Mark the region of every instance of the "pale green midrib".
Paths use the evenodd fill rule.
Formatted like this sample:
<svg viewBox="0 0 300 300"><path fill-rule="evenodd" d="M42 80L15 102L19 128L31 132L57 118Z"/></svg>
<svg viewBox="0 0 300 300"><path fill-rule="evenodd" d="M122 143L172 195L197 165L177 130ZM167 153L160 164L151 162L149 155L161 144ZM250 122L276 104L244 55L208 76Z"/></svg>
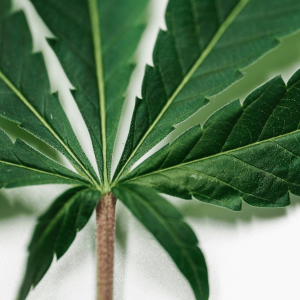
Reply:
<svg viewBox="0 0 300 300"><path fill-rule="evenodd" d="M94 53L96 65L96 69L98 82L99 102L100 106L101 133L102 137L102 147L103 165L103 169L104 191L108 191L109 187L107 169L107 151L106 128L106 115L105 92L105 87L103 70L102 51L101 37L100 24L100 17L98 13L99 12L97 4L97 0L88 0L90 14L94 46Z"/></svg>
<svg viewBox="0 0 300 300"><path fill-rule="evenodd" d="M230 184L218 178L208 174L201 172L197 170L192 170L198 173L200 173L206 176L207 177L214 179L216 179L221 182L227 186L228 186L241 193L244 195L248 195L253 196L252 194L246 193L247 192L241 190ZM190 195L194 195L196 194L203 195L194 191L192 191L192 189L187 188L187 189L190 193ZM255 197L265 201L269 201L271 200L266 198L260 197L256 195ZM221 201L219 200L221 199L217 199L209 197L206 195L205 194L204 196L213 200ZM154 189L158 186L151 183L151 185ZM165 175L161 175L163 176L169 179L171 178ZM242 199L243 199L240 195L238 196ZM188 169L189 171L191 170L189 169ZM124 183L126 183L125 181ZM179 181L178 182L179 184ZM158 189L159 191L159 188Z"/></svg>
<svg viewBox="0 0 300 300"><path fill-rule="evenodd" d="M161 217L160 213L155 210L151 205L148 205L148 202L144 200L142 195L135 191L135 192L139 197L146 207L148 207L148 210L152 212L162 224L170 234L176 242L180 248L184 252L184 256L186 257L189 262L192 269L196 278L198 288L203 294L202 288L197 271L197 267L196 269L195 266L194 262L189 253L186 249L185 244L181 242L181 241L178 237L177 239L176 230L174 234L174 230L167 225L163 217ZM132 193L131 189L129 193Z"/></svg>
<svg viewBox="0 0 300 300"><path fill-rule="evenodd" d="M274 142L275 139L280 139L295 133L300 132L300 128L296 130L288 133L275 137L253 143L239 148L237 148L222 152L209 156L198 159L184 163L179 164L168 168L162 169L150 173L144 174L121 182L123 183L121 184L130 182L138 179L144 177L151 176L155 174L167 171L173 169L177 168L202 161L209 159L215 158L219 156L228 154L248 148L265 143L270 142ZM290 150L283 148L287 151L289 151Z"/></svg>
<svg viewBox="0 0 300 300"><path fill-rule="evenodd" d="M61 175L56 173L52 173L37 169L29 167L26 166L13 163L1 160L0 159L0 164L10 165L11 166L20 168L44 174L61 178L69 180L76 181L82 184L86 185L86 182L82 181L78 179L66 176Z"/></svg>
<svg viewBox="0 0 300 300"><path fill-rule="evenodd" d="M16 95L24 104L50 132L57 140L66 150L68 153L76 162L82 169L85 173L86 179L91 182L97 187L99 187L96 180L93 177L90 173L84 166L73 152L62 140L57 134L55 131L38 112L30 103L26 98L2 72L0 69L0 77L3 81ZM77 170L76 165L75 167L71 161L71 163Z"/></svg>
<svg viewBox="0 0 300 300"><path fill-rule="evenodd" d="M118 174L114 182L116 182L121 175L123 171L127 165L133 157L148 135L153 129L162 117L173 101L178 95L191 78L196 71L201 65L210 53L228 28L250 0L241 0L236 6L231 13L224 22L214 36L208 45L194 65L185 77L181 83L168 101L158 116L155 120L151 125L141 140L135 148Z"/></svg>

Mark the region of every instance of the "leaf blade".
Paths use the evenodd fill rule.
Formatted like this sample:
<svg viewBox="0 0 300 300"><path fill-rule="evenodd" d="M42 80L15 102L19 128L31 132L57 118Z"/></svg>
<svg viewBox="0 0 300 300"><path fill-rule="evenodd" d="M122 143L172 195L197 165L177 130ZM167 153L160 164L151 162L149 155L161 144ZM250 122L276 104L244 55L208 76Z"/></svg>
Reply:
<svg viewBox="0 0 300 300"><path fill-rule="evenodd" d="M281 207L290 204L289 192L299 195L300 184L297 175L300 169L300 153L298 143L300 132L300 120L298 114L300 110L300 71L296 71L286 86L281 77L276 77L257 89L246 98L242 106L238 100L225 106L211 116L202 127L196 126L187 131L171 144L163 148L126 176L123 182L130 182L150 186L161 192L187 199L193 196L199 200L228 208L234 210L241 210L242 200L252 205L266 207Z"/></svg>
<svg viewBox="0 0 300 300"><path fill-rule="evenodd" d="M135 216L154 236L171 257L179 269L189 282L193 290L197 300L201 300L208 299L209 292L208 283L208 278L206 265L204 257L201 251L198 247L198 242L197 238L190 227L184 222L183 217L170 203L150 189L131 184L122 184L112 189L113 193L128 207Z"/></svg>
<svg viewBox="0 0 300 300"><path fill-rule="evenodd" d="M142 99L137 99L134 114L125 148L114 177L115 182L119 177L128 173L133 164L173 130L173 126L185 120L202 107L208 103L208 98L220 92L238 80L244 75L239 71L279 44L278 38L288 34L300 28L300 20L297 14L300 8L296 0L283 3L272 1L272 5L268 5L268 1L219 1L219 8L215 7L215 1L194 1L190 2L185 0L170 0L166 14L167 31L159 34L153 55L154 67L147 67L142 90ZM251 23L258 11L262 11L262 15L268 13L278 13L280 17L274 18L274 23L263 17Z"/></svg>
<svg viewBox="0 0 300 300"><path fill-rule="evenodd" d="M49 145L59 151L69 159L76 169L81 171L86 177L97 185L97 176L80 145L58 99L58 94L50 94L50 86L43 57L41 53L32 54L32 40L26 19L22 11L11 13L11 1L5 0L6 8L2 13L0 23L1 38L0 43L0 90L1 94L0 101L0 115L5 118L17 123L23 129L29 132ZM22 31L17 29L22 27Z"/></svg>
<svg viewBox="0 0 300 300"><path fill-rule="evenodd" d="M67 75L75 88L72 93L84 119L90 133L101 179L105 182L110 180L111 159L119 121L123 105L125 92L128 85L130 76L133 70L133 64L131 60L145 26L143 16L148 0L104 1L89 0L72 2L64 0L59 2L51 0L44 1L38 0L31 0L33 4L47 25L57 38L57 40L51 40L50 44L62 64Z"/></svg>
<svg viewBox="0 0 300 300"><path fill-rule="evenodd" d="M89 185L89 182L84 178L66 168L40 153L21 140L17 140L14 144L5 132L0 128L0 144L1 148L0 157L0 188L11 188L31 185L44 184L52 184L57 183L61 184L84 185Z"/></svg>
<svg viewBox="0 0 300 300"><path fill-rule="evenodd" d="M100 197L100 191L88 190L83 187L79 187L68 190L56 199L50 208L38 220L32 239L28 248L30 254L28 259L25 277L19 292L18 300L25 300L31 288L36 286L47 272L52 262L55 253L58 259L67 251L75 238L77 231L81 230L87 223Z"/></svg>

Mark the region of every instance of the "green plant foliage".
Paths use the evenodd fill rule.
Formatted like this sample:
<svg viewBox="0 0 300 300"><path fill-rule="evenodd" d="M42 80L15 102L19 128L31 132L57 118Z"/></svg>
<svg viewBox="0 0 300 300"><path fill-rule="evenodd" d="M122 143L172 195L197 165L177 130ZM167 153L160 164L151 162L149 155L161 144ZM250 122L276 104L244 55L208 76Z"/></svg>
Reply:
<svg viewBox="0 0 300 300"><path fill-rule="evenodd" d="M203 127L197 126L192 128L183 134L170 145L164 147L143 163L127 176L124 181L154 187L157 191L190 200L192 196L202 201L237 210L241 209L242 199L251 205L266 207L279 207L290 204L289 191L300 196L300 183L298 175L300 171L300 150L299 146L300 130L300 70L293 75L286 86L281 77L276 77L259 88L249 95L241 106L239 99L225 106L215 113L204 123Z"/></svg>
<svg viewBox="0 0 300 300"><path fill-rule="evenodd" d="M19 139L15 143L0 128L0 188L13 188L23 186L56 183L74 186L55 200L46 213L39 218L30 246L26 272L18 300L25 300L31 288L36 286L46 273L55 256L61 258L75 239L76 233L86 225L101 196L112 191L153 235L168 253L190 284L197 300L208 300L209 294L207 267L196 237L191 228L184 222L183 217L173 206L158 194L160 192L186 199L196 198L201 201L239 211L243 200L254 206L267 207L281 207L289 204L289 192L300 196L299 172L300 168L300 71L296 72L286 85L280 77L276 77L250 94L242 104L237 100L216 111L202 126L197 125L157 152L130 172L132 165L173 130L173 126L185 120L209 102L209 98L224 90L243 76L241 70L278 45L281 38L300 29L300 4L298 0L169 0L166 15L167 30L159 32L153 55L154 67L147 66L142 89L142 99L137 99L125 148L112 181L110 179L112 155L127 86L134 67L134 54L145 25L145 10L149 0L30 0L56 38L48 40L74 87L72 93L89 131L98 167L99 178L81 147L56 94L51 94L48 77L42 53L33 53L31 35L23 12L13 12L10 0L0 0L0 116L16 123L22 128L63 154L75 168L76 173L57 163Z"/></svg>
<svg viewBox="0 0 300 300"><path fill-rule="evenodd" d="M49 268L52 262L55 253L58 260L67 251L75 238L77 232L81 230L87 223L95 207L99 200L100 195L100 191L89 190L83 187L78 187L68 190L56 199L46 213L39 218L30 244L28 248L30 254L28 259L27 268L23 283L19 295L18 300L25 300L32 286L34 287L38 284Z"/></svg>
<svg viewBox="0 0 300 300"><path fill-rule="evenodd" d="M104 181L109 180L113 148L124 100L124 96L134 64L132 58L145 25L144 11L148 0L106 0L102 1L92 0L81 1L75 0L31 0L40 15L58 39L50 40L50 44L60 60L71 82L75 88L73 95L87 125L93 144L100 175Z"/></svg>
<svg viewBox="0 0 300 300"><path fill-rule="evenodd" d="M84 178L59 164L40 153L21 140L17 140L14 144L12 141L2 129L0 129L0 188L11 188L31 185L56 183L78 185L90 184Z"/></svg>
<svg viewBox="0 0 300 300"><path fill-rule="evenodd" d="M208 299L209 291L207 270L204 257L201 251L198 247L198 240L191 228L184 222L183 217L171 204L151 189L132 184L122 184L117 187L112 189L113 193L127 206L138 220L149 230L168 253L174 261L179 269L189 282L197 299Z"/></svg>
<svg viewBox="0 0 300 300"><path fill-rule="evenodd" d="M10 0L2 0L0 10L1 10L0 29L1 34L0 43L0 116L20 124L20 127L34 135L59 151L68 158L73 165L77 169L87 178L97 181L97 177L81 147L75 135L58 99L58 94L50 95L50 87L48 77L43 58L41 53L32 54L32 40L28 26L23 12L11 13L10 4Z"/></svg>
<svg viewBox="0 0 300 300"><path fill-rule="evenodd" d="M115 179L128 170L133 164L159 142L174 130L173 126L185 120L209 102L208 98L220 92L244 76L239 69L244 68L275 47L280 43L279 38L289 34L300 28L300 6L298 0L263 0L230 0L208 1L198 0L194 1L178 0L170 0L166 12L167 31L160 31L156 43L153 56L154 67L147 66L143 83L142 94L142 99L137 99L130 130L123 154L116 172Z"/></svg>

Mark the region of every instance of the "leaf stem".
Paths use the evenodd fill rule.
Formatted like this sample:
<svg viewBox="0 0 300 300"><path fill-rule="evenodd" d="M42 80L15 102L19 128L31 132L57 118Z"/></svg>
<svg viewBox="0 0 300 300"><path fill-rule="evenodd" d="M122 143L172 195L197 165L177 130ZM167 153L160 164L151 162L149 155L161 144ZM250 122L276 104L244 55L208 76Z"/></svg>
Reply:
<svg viewBox="0 0 300 300"><path fill-rule="evenodd" d="M97 255L97 300L113 300L113 278L114 256L115 216L116 198L110 191L109 193L102 195L96 208L96 223Z"/></svg>

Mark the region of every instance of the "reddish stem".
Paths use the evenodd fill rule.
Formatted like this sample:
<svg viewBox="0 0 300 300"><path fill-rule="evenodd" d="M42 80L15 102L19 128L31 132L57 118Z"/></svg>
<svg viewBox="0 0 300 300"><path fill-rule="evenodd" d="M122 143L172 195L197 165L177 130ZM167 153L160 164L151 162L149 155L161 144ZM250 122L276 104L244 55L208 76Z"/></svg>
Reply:
<svg viewBox="0 0 300 300"><path fill-rule="evenodd" d="M106 193L108 194L102 195L96 208L96 216L97 238L97 300L113 300L113 278L114 256L115 225L115 214L116 200L115 196L111 193Z"/></svg>

